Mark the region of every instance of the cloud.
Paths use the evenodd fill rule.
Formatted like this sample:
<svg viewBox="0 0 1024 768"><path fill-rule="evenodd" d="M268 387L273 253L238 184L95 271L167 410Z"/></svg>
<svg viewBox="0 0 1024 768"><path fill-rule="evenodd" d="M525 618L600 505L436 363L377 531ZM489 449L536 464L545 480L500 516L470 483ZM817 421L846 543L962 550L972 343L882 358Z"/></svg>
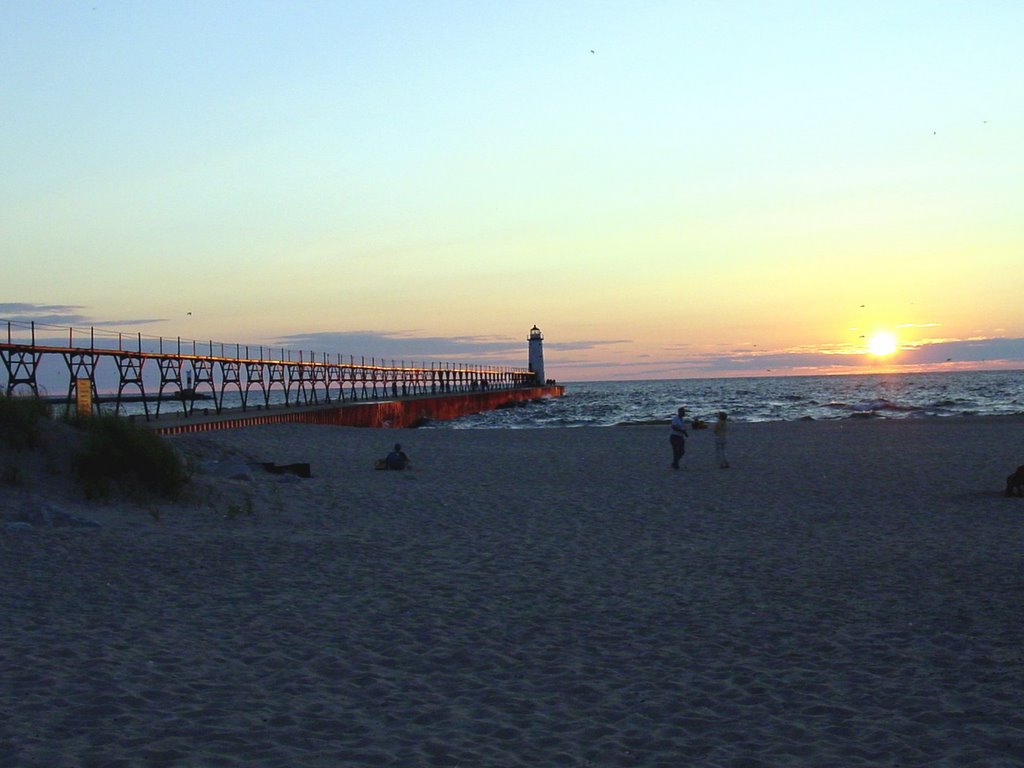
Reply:
<svg viewBox="0 0 1024 768"><path fill-rule="evenodd" d="M383 332L370 330L312 332L279 337L276 342L286 347L311 350L318 353L339 354L346 358L350 356L389 360L393 359L410 361L425 359L437 360L470 358L475 360L516 355L517 365L527 358L527 343L525 339L521 340L504 337L486 336L444 337L417 335L416 331Z"/></svg>
<svg viewBox="0 0 1024 768"><path fill-rule="evenodd" d="M39 304L31 303L8 302L0 304L0 319L16 324L28 325L34 323L39 326L56 326L62 328L77 327L75 328L90 327L125 328L162 322L164 318L141 318L129 319L121 318L104 320L92 317L82 312L85 308L79 305Z"/></svg>
<svg viewBox="0 0 1024 768"><path fill-rule="evenodd" d="M902 350L900 354L900 361L918 365L944 362L948 361L961 362L1018 361L1024 362L1024 338L984 338L923 344Z"/></svg>
<svg viewBox="0 0 1024 768"><path fill-rule="evenodd" d="M8 302L10 303L0 303L0 318L13 323L28 324L34 322L39 324L68 326L84 324L89 322L86 317L80 311L83 307L76 305L40 304L30 303Z"/></svg>
<svg viewBox="0 0 1024 768"><path fill-rule="evenodd" d="M615 339L611 340L586 340L571 342L551 342L545 341L544 346L545 350L563 351L572 351L596 349L608 346L626 344L631 342L627 339Z"/></svg>
<svg viewBox="0 0 1024 768"><path fill-rule="evenodd" d="M361 330L314 332L279 337L275 343L291 348L308 349L317 353L340 354L344 357L352 356L390 360L462 360L519 367L524 366L528 356L528 345L525 335L522 339L499 336L464 336L450 337L424 336L415 330L387 331ZM611 345L628 343L628 340L582 340L567 342L544 342L545 353L590 350Z"/></svg>
<svg viewBox="0 0 1024 768"><path fill-rule="evenodd" d="M911 368L953 361L978 363L1017 360L1024 364L1024 338L990 338L988 339L950 340L902 347L895 356L878 360L865 353L842 347L814 350L804 349L732 355L706 355L690 359L695 362L726 372L752 371L825 368L834 369L853 369L863 367L866 361L882 362L891 367L905 366Z"/></svg>
<svg viewBox="0 0 1024 768"><path fill-rule="evenodd" d="M888 358L876 358L858 348L841 345L828 348L797 348L785 350L738 349L721 353L680 354L652 359L649 355L625 355L620 359L575 359L571 356L548 358L547 367L555 375L564 379L606 378L618 380L635 379L681 378L839 373L856 373L884 366L886 370L964 369L1024 367L1024 338L983 338L979 339L944 339L903 346L898 353Z"/></svg>

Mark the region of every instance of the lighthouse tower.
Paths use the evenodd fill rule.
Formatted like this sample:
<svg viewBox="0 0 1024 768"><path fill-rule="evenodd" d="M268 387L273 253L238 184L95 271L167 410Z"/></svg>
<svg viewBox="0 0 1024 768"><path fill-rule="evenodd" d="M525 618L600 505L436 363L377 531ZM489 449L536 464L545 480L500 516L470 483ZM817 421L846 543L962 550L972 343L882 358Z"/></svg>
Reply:
<svg viewBox="0 0 1024 768"><path fill-rule="evenodd" d="M529 346L529 369L534 375L538 385L543 385L546 381L544 372L543 351L542 347L543 335L535 324L530 331L528 338Z"/></svg>

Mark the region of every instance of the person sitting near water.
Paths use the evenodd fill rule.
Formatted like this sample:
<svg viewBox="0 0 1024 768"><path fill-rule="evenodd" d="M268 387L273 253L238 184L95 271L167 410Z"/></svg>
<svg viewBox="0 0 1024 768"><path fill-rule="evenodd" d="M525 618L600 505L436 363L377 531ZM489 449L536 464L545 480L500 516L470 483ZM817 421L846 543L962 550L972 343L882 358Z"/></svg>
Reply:
<svg viewBox="0 0 1024 768"><path fill-rule="evenodd" d="M403 470L411 467L410 459L402 449L400 444L396 443L392 451L387 456L385 460L387 470Z"/></svg>

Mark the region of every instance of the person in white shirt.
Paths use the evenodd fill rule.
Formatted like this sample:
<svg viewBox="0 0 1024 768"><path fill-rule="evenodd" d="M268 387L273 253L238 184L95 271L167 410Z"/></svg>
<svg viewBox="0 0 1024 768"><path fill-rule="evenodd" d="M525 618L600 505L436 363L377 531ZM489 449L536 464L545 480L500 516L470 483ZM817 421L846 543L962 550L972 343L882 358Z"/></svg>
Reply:
<svg viewBox="0 0 1024 768"><path fill-rule="evenodd" d="M679 463L685 452L685 442L688 435L688 429L690 425L690 421L685 418L685 407L679 407L676 415L672 417L670 439L673 457L671 467L677 470L679 469Z"/></svg>

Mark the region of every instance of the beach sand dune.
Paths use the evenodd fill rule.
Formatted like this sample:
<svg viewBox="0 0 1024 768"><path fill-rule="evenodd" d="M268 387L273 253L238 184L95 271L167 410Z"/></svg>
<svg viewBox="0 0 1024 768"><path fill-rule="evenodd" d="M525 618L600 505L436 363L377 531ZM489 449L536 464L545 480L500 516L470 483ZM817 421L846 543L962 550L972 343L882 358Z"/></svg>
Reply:
<svg viewBox="0 0 1024 768"><path fill-rule="evenodd" d="M734 424L730 438L731 470L717 469L710 432L693 432L682 471L671 472L667 428L376 431L280 424L171 439L189 458L312 464L310 479L256 472L250 481L198 475L188 500L171 505L60 502L105 523L99 530L56 529L0 534L0 766L1024 766L1024 500L1002 497L1003 478L1024 459L1024 420L972 419ZM379 472L371 468L397 438L413 458L412 472Z"/></svg>

